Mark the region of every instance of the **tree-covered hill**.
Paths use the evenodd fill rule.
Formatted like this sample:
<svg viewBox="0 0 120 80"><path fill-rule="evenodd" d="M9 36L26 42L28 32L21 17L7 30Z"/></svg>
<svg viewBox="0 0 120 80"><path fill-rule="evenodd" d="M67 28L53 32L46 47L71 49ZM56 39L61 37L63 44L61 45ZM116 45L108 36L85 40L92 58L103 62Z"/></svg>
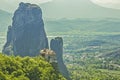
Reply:
<svg viewBox="0 0 120 80"><path fill-rule="evenodd" d="M112 32L120 32L120 26L119 28L120 24L120 19L108 18L99 19L95 18L89 18L91 19L87 18L82 18L78 19L63 19L53 20L49 20L45 21L45 27L47 31L47 32L51 33L49 32L60 32L75 31L84 31L88 32L86 31L99 32L109 32L107 33Z"/></svg>
<svg viewBox="0 0 120 80"><path fill-rule="evenodd" d="M0 53L0 80L66 80L58 71L53 68L51 64L46 61L41 57L40 56L34 57L22 57L24 58L17 56L18 57L12 56L8 56Z"/></svg>

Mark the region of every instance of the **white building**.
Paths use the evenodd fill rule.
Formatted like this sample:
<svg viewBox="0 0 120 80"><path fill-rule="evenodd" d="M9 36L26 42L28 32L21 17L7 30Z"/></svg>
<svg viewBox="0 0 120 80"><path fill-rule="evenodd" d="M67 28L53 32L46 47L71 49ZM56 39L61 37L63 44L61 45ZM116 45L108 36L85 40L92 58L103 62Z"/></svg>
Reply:
<svg viewBox="0 0 120 80"><path fill-rule="evenodd" d="M56 53L52 50L46 49L44 49L40 51L41 56L45 58L48 62L53 63L53 62L57 62L56 57Z"/></svg>

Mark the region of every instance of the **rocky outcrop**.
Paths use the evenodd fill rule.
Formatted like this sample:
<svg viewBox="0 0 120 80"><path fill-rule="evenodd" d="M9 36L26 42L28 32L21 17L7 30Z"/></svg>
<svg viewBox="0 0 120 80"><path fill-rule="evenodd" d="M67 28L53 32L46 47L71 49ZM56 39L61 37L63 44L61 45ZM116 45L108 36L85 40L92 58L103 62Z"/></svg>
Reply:
<svg viewBox="0 0 120 80"><path fill-rule="evenodd" d="M7 41L4 47L3 52L4 53L9 54L14 53L15 55L26 56L34 56L40 53L39 52L39 51L45 48L48 48L48 42L44 28L44 25L42 17L42 13L41 9L37 5L28 3L20 3L18 8L15 12L13 18L12 26L9 27L7 35Z"/></svg>
<svg viewBox="0 0 120 80"><path fill-rule="evenodd" d="M48 61L52 63L56 63L55 65L53 64L55 68L61 72L68 80L70 80L68 72L66 66L64 65L63 58L63 39L61 37L57 37L54 39L52 39L50 45L52 51L53 49L53 52L49 51L48 44L48 40L46 36L45 30L44 29L44 25L42 17L42 13L41 9L37 5L26 3L21 3L20 2L19 7L15 12L12 20L13 20L12 24L13 25L8 27L7 37L7 41L3 49L3 53L10 55L11 54L23 56L34 56L39 55L39 52L44 49L44 50L48 50L47 52L45 51L42 52L46 52L45 57ZM55 52L55 55L51 54L51 53ZM58 69L55 67L58 66Z"/></svg>
<svg viewBox="0 0 120 80"><path fill-rule="evenodd" d="M65 75L63 76L67 78L67 80L72 80L69 78L69 74L65 65L64 66L63 57L63 39L60 37L56 37L56 38L51 40L50 45L51 50L55 51L57 59L59 71L63 74L61 75Z"/></svg>

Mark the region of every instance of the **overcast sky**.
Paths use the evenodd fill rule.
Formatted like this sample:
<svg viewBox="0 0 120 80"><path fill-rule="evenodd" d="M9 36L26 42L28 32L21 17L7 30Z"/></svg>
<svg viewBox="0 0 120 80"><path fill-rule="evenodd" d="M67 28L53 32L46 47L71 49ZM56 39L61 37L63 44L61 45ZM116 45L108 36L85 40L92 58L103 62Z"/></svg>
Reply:
<svg viewBox="0 0 120 80"><path fill-rule="evenodd" d="M0 8L4 10L6 10L10 12L13 12L14 10L20 2L27 2L35 4L46 3L44 2L54 1L52 0L0 0ZM103 7L111 8L116 9L120 9L120 0L89 0L96 4ZM70 0L69 1L67 0L60 0L65 2L68 1L68 4ZM77 1L78 3L78 0L74 0L75 3ZM79 0L80 3L82 0ZM55 0L57 1L59 0Z"/></svg>
<svg viewBox="0 0 120 80"><path fill-rule="evenodd" d="M38 4L48 2L53 0L0 0L0 9L10 12L14 12L14 11L17 7L20 2L24 2L29 3Z"/></svg>
<svg viewBox="0 0 120 80"><path fill-rule="evenodd" d="M120 9L120 0L91 0L92 2L98 5L103 7L116 9Z"/></svg>
<svg viewBox="0 0 120 80"><path fill-rule="evenodd" d="M18 4L22 1L22 2L26 2L40 5L41 9L42 7L43 12L43 16L46 18L97 18L106 17L110 18L108 17L115 18L120 18L120 0L4 0L0 0L0 9L10 12L12 12L13 13L18 6Z"/></svg>

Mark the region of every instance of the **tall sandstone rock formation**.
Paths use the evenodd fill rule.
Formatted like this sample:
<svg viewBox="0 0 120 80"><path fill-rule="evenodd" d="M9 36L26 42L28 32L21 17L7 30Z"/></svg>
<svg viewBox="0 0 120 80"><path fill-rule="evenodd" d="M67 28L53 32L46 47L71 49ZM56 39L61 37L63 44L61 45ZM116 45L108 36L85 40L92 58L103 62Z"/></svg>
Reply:
<svg viewBox="0 0 120 80"><path fill-rule="evenodd" d="M71 80L69 76L69 74L65 65L63 61L63 39L60 37L56 37L56 38L51 40L50 45L51 50L53 50L56 54L58 64L58 68L60 72L60 74L61 72L63 76L64 74L64 78L65 76L67 80Z"/></svg>
<svg viewBox="0 0 120 80"><path fill-rule="evenodd" d="M42 13L41 9L37 5L28 3L20 3L18 8L15 12L13 18L12 26L9 26L8 28L7 37L7 41L3 49L3 53L10 55L12 54L16 55L25 56L34 56L39 55L40 51L41 50L45 49L49 49L48 44L48 40L46 36L45 30L44 29L44 25L42 17ZM52 50L56 53L58 68L61 73L69 80L72 80L69 77L69 75L66 66L64 65L63 58L63 39L61 37L57 37L54 39L52 39L50 44L51 50Z"/></svg>
<svg viewBox="0 0 120 80"><path fill-rule="evenodd" d="M48 48L48 42L44 28L44 25L42 17L42 12L39 6L35 5L36 4L24 3L20 3L18 8L15 12L13 18L12 26L9 26L7 36L7 41L4 47L3 52L4 53L9 54L7 55L14 53L15 55L26 56L34 56L39 54L39 51L45 48Z"/></svg>

